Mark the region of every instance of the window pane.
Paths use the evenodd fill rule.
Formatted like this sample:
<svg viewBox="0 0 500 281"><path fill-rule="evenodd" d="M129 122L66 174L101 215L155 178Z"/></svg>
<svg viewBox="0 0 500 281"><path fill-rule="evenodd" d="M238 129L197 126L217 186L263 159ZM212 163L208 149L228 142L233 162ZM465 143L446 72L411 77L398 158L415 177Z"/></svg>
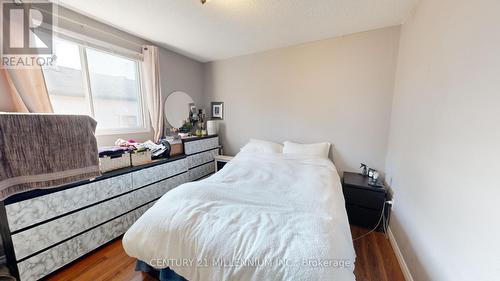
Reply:
<svg viewBox="0 0 500 281"><path fill-rule="evenodd" d="M140 91L138 77L137 73L138 63L132 60L91 49L87 49L87 57L90 77L90 81L94 110L95 119L98 120L98 129L134 128L143 127L143 122L140 97Z"/></svg>
<svg viewBox="0 0 500 281"><path fill-rule="evenodd" d="M85 114L90 115L90 111L89 104L86 98L83 85L82 69L80 59L79 48L76 44L58 39L54 41L54 52L57 57L55 66L43 68L44 75L51 102L55 113L70 114Z"/></svg>

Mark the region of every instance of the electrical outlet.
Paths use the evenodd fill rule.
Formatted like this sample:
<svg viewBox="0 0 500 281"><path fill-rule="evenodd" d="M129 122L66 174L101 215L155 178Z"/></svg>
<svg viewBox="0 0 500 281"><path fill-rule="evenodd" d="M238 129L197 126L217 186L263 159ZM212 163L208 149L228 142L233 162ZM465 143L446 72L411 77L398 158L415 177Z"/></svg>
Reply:
<svg viewBox="0 0 500 281"><path fill-rule="evenodd" d="M388 186L388 191L390 195L390 199L392 202L391 207L393 211L395 207L395 193L393 183L393 179L392 175L388 174L387 173L386 182Z"/></svg>

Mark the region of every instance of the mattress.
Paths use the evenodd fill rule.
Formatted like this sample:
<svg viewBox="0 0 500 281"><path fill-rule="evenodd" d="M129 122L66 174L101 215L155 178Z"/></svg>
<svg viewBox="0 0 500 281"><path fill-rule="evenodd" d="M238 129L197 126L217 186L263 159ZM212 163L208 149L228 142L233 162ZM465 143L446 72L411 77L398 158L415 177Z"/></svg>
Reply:
<svg viewBox="0 0 500 281"><path fill-rule="evenodd" d="M280 154L266 154L240 153L219 172L204 180L185 184L167 193L132 226L123 237L123 245L127 254L145 262L157 269L169 268L190 281L205 280L302 280L332 280L341 281L356 280L353 273L355 257L339 176L331 160Z"/></svg>

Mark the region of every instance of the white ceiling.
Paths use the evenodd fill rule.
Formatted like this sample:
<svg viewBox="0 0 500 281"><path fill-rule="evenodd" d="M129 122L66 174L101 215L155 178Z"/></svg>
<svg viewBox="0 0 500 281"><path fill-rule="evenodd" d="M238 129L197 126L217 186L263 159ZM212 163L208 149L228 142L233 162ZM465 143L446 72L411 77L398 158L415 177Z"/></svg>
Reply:
<svg viewBox="0 0 500 281"><path fill-rule="evenodd" d="M198 0L60 0L58 2L64 6L114 26L167 48L177 51L203 62L217 60L344 35L374 29L401 24L418 0L211 0L203 6Z"/></svg>

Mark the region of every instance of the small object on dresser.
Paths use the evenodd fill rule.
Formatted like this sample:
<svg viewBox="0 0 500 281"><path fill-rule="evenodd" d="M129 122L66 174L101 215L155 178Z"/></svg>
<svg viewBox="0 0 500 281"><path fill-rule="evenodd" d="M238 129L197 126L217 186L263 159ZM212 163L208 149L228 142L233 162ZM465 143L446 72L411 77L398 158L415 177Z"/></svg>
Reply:
<svg viewBox="0 0 500 281"><path fill-rule="evenodd" d="M170 151L170 146L169 142L165 139L161 139L159 143L157 144L150 140L147 141L142 144L142 146L150 150L151 152L151 159L168 158ZM133 165L135 165L134 162Z"/></svg>
<svg viewBox="0 0 500 281"><path fill-rule="evenodd" d="M379 188L383 188L384 186L382 182L377 179L371 178L369 178L368 181L368 185Z"/></svg>
<svg viewBox="0 0 500 281"><path fill-rule="evenodd" d="M170 157L171 157L183 154L184 152L184 147L181 139L177 140L174 140L170 142Z"/></svg>
<svg viewBox="0 0 500 281"><path fill-rule="evenodd" d="M163 152L158 157L164 158L168 158L170 157L171 149L171 145L169 140L164 138L165 139L161 139L159 143L164 147ZM175 138L171 138L172 142Z"/></svg>
<svg viewBox="0 0 500 281"><path fill-rule="evenodd" d="M362 170L361 174L364 176L367 176L368 175L368 171L367 168L368 168L366 164L363 163L362 162L360 167Z"/></svg>
<svg viewBox="0 0 500 281"><path fill-rule="evenodd" d="M216 135L218 130L218 124L216 120L211 120L207 121L207 134L210 135Z"/></svg>
<svg viewBox="0 0 500 281"><path fill-rule="evenodd" d="M373 174L375 170L371 168L369 168L368 173L368 177L373 178Z"/></svg>
<svg viewBox="0 0 500 281"><path fill-rule="evenodd" d="M379 177L380 175L378 171L374 169L370 169L369 172L369 174L368 185L376 187L384 187L383 183L380 180L379 182Z"/></svg>
<svg viewBox="0 0 500 281"><path fill-rule="evenodd" d="M191 120L189 119L187 119L179 129L180 134L181 133L185 133L188 134L193 128L193 124Z"/></svg>

